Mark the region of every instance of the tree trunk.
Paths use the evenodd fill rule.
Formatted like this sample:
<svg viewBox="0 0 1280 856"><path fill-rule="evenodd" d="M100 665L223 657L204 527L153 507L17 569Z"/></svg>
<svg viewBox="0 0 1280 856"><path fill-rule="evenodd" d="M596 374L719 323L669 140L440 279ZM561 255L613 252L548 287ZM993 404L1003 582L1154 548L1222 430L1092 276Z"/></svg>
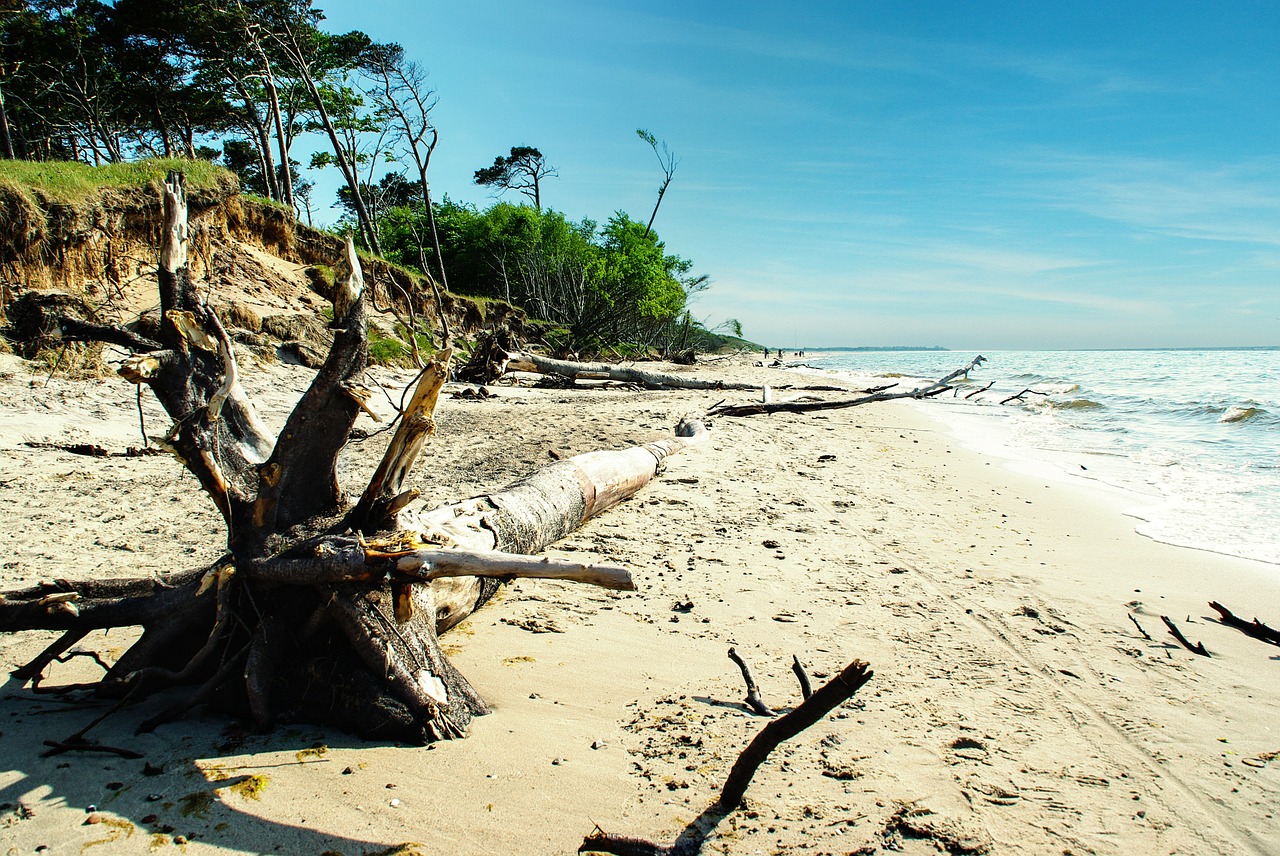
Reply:
<svg viewBox="0 0 1280 856"><path fill-rule="evenodd" d="M676 437L621 451L589 453L558 462L502 490L432 510L417 509L406 479L434 428L433 411L448 373L449 353L443 351L424 371L381 462L359 501L349 508L337 479L337 463L367 392L359 383L367 361L364 282L351 240L339 265L333 317L338 326L328 357L276 437L265 427L239 383L232 341L189 277L185 196L181 175L171 174L165 190L165 217L158 270L162 325L157 340L109 334L134 351L119 371L127 380L149 386L176 423L160 444L175 454L214 502L227 524L227 553L212 566L150 580L50 581L0 596L0 632L40 629L62 630L62 638L17 673L37 685L53 660L92 629L136 625L144 631L95 687L102 695L136 698L175 684L195 684L191 697L143 723L149 729L205 700L268 727L278 720L327 723L373 738L419 743L460 736L487 705L444 656L436 637L486 602L502 581L518 577L555 578L621 589L634 588L627 570L529 556L646 485L656 475L664 458L706 437L698 421L681 422ZM73 329L82 337L95 331L86 326Z"/></svg>
<svg viewBox="0 0 1280 856"><path fill-rule="evenodd" d="M243 114L254 135L263 173L264 189L271 200L279 200L280 198L273 158L270 149L270 139L267 125L258 112L247 89L240 80L236 80L234 84L243 101Z"/></svg>
<svg viewBox="0 0 1280 856"><path fill-rule="evenodd" d="M647 238L651 232L653 223L654 222L667 188L670 182L670 178L666 178L660 187L654 208L645 230L644 237Z"/></svg>
<svg viewBox="0 0 1280 856"><path fill-rule="evenodd" d="M282 119L277 87L273 73L265 53L255 41L255 45L263 61L264 81L268 93L271 116L276 132L281 164L280 168L281 172L279 182L282 201L292 209L294 206L292 172L289 160L287 141Z"/></svg>
<svg viewBox="0 0 1280 856"><path fill-rule="evenodd" d="M979 354L970 363L923 387L895 392L886 392L895 385L865 391L864 395L851 399L820 401L769 401L767 393L764 402L732 405L727 403L715 406L707 413L711 416L731 416L736 417L783 412L801 413L839 409L905 398L920 399L933 397L954 388L949 385L956 378L967 377L969 372L986 362L986 358Z"/></svg>
<svg viewBox="0 0 1280 856"><path fill-rule="evenodd" d="M604 379L628 383L636 383L650 388L665 389L722 389L755 390L762 388L757 385L711 381L667 373L650 371L606 363L587 363L558 360L527 352L512 352L507 355L505 371L527 371L545 374L553 374L568 378Z"/></svg>
<svg viewBox="0 0 1280 856"><path fill-rule="evenodd" d="M376 225L371 217L360 190L359 181L353 164L351 164L311 73L307 63L295 43L289 51L315 108L334 151L336 161L350 190L360 227L370 250L374 255L381 256L380 244L377 235Z"/></svg>
<svg viewBox="0 0 1280 856"><path fill-rule="evenodd" d="M12 160L15 156L6 109L3 88L4 87L0 86L0 156Z"/></svg>

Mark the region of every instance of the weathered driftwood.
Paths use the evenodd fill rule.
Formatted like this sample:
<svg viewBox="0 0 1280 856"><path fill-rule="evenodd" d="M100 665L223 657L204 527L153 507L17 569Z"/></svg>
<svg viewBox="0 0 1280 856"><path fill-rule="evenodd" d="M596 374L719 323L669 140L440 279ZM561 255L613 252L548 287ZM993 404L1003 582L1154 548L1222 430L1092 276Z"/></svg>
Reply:
<svg viewBox="0 0 1280 856"><path fill-rule="evenodd" d="M962 376L967 377L968 372L985 362L985 357L979 355L965 366L924 387L896 392L887 392L888 387L865 394L858 398L823 401L766 401L736 405L725 403L718 404L708 411L708 416L731 416L735 417L784 412L812 412L845 408L880 402L907 398L920 399L933 397L951 389L950 382Z"/></svg>
<svg viewBox="0 0 1280 856"><path fill-rule="evenodd" d="M556 578L627 590L632 584L626 570L529 556L644 486L658 471L663 458L705 437L701 423L683 422L677 437L615 452L595 452L558 462L499 491L433 510L417 510L406 480L434 426L433 413L450 366L447 350L427 363L379 466L357 502L349 505L337 478L337 460L368 397L360 378L367 364L365 291L360 263L349 240L338 271L334 300L334 341L318 372L277 437L263 424L239 382L232 342L189 278L185 195L180 174L167 181L158 281L163 325L155 341L68 324L68 334L106 339L134 350L119 374L152 390L174 422L158 445L173 453L215 503L227 526L227 553L209 567L138 580L51 580L0 596L0 633L36 629L61 630L62 636L14 674L38 687L46 669L93 629L137 625L144 631L94 686L99 694L133 701L173 684L194 686L190 695L142 723L149 729L204 701L249 717L264 729L278 720L324 722L371 737L418 742L461 735L473 715L488 712L485 703L442 653L437 637L491 598L500 581L517 577ZM86 727L59 745L101 751L85 738Z"/></svg>
<svg viewBox="0 0 1280 856"><path fill-rule="evenodd" d="M1252 622L1246 621L1238 617L1230 610L1218 602L1212 600L1208 605L1218 613L1223 624L1239 630L1247 635L1273 645L1280 645L1280 631L1270 627L1256 618Z"/></svg>
<svg viewBox="0 0 1280 856"><path fill-rule="evenodd" d="M1023 401L1027 394L1042 396L1047 396L1049 393L1035 390L1031 388L1026 388L1014 395L1009 396L999 402L1002 406L1012 401Z"/></svg>
<svg viewBox="0 0 1280 856"><path fill-rule="evenodd" d="M578 852L596 852L614 854L618 856L693 856L701 851L702 845L721 820L739 806L756 771L778 745L794 737L813 725L838 705L846 701L874 676L867 662L854 660L829 682L814 692L790 712L769 722L756 736L736 760L723 786L718 799L684 829L673 844L663 845L648 840L607 833L598 828L585 838Z"/></svg>
<svg viewBox="0 0 1280 856"><path fill-rule="evenodd" d="M803 699L808 699L813 693L809 676L803 665L797 655L793 655L792 671L796 676L800 686Z"/></svg>
<svg viewBox="0 0 1280 856"><path fill-rule="evenodd" d="M1167 616L1162 615L1161 620L1165 624L1171 635L1185 648L1193 653L1206 657L1212 657L1202 642L1199 642L1193 645L1172 620Z"/></svg>
<svg viewBox="0 0 1280 856"><path fill-rule="evenodd" d="M1129 620L1133 623L1143 637L1144 638L1149 641L1154 641L1152 637L1145 630L1135 617L1130 613L1128 616Z"/></svg>
<svg viewBox="0 0 1280 856"><path fill-rule="evenodd" d="M988 391L994 384L994 380L981 387L969 392L963 397L967 400L972 398L983 392Z"/></svg>
<svg viewBox="0 0 1280 856"><path fill-rule="evenodd" d="M561 376L572 379L585 379L608 380L636 384L653 389L684 389L707 390L729 389L738 390L759 390L759 385L711 381L669 373L652 371L606 363L587 363L558 360L529 352L513 352L508 355L505 371L522 371Z"/></svg>
<svg viewBox="0 0 1280 856"><path fill-rule="evenodd" d="M763 701L749 665L733 647L729 647L728 652L728 658L738 666L741 672L747 692L746 703L753 711L762 716L771 717L777 715Z"/></svg>
<svg viewBox="0 0 1280 856"><path fill-rule="evenodd" d="M766 390L767 386L694 378L684 375L648 370L611 363L597 362L589 363L556 359L518 349L508 331L499 329L482 335L473 349L471 359L457 371L460 380L481 384L492 383L508 372L519 371L543 375L542 385L551 385L561 389L571 387L579 380L588 380L661 390L680 389L709 390ZM775 388L844 392L849 390L846 386L827 385L781 386ZM708 363L714 359L704 358ZM775 364L785 368L786 364Z"/></svg>
<svg viewBox="0 0 1280 856"><path fill-rule="evenodd" d="M934 386L947 386L951 381L962 378L967 379L969 372L978 367L988 360L982 355L977 355L970 363L936 381ZM931 387L925 389L931 389Z"/></svg>

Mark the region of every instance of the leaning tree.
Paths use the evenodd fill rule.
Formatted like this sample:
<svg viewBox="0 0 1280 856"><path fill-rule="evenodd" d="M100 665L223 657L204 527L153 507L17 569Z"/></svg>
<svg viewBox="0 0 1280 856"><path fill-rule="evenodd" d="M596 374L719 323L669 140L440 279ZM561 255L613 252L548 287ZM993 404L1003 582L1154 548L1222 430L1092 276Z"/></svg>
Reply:
<svg viewBox="0 0 1280 856"><path fill-rule="evenodd" d="M111 342L132 351L119 372L127 380L150 387L174 423L160 444L194 475L226 523L226 552L212 566L144 579L52 580L0 595L0 631L56 630L62 635L14 675L38 685L48 667L95 629L139 625L140 637L90 689L126 703L175 686L187 687L176 702L141 724L148 729L202 702L250 717L263 730L277 721L324 722L373 738L418 742L461 736L472 716L487 712L486 704L443 654L437 637L487 601L503 580L519 577L558 578L629 591L634 585L624 569L529 556L636 491L655 476L664 458L706 436L701 424L686 419L674 437L620 451L593 452L557 462L497 492L430 510L420 510L406 478L434 428L432 414L448 373L449 353L442 352L423 369L378 467L357 501L349 502L337 479L337 461L370 394L360 381L367 365L366 304L361 266L348 240L333 296L335 337L327 358L276 437L264 425L239 382L232 340L190 278L187 261L188 227L183 176L171 172L164 186L164 213L158 273L162 325L155 340L128 330L65 319L61 330L67 339Z"/></svg>

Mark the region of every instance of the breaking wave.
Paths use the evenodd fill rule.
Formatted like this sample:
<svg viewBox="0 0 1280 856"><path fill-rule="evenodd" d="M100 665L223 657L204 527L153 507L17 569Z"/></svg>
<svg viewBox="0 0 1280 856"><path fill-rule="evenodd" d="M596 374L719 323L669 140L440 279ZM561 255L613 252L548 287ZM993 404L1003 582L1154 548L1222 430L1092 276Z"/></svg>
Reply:
<svg viewBox="0 0 1280 856"><path fill-rule="evenodd" d="M1235 406L1233 405L1225 410L1219 418L1218 421L1222 423L1238 423L1248 421L1265 415L1266 411L1259 407L1247 406Z"/></svg>

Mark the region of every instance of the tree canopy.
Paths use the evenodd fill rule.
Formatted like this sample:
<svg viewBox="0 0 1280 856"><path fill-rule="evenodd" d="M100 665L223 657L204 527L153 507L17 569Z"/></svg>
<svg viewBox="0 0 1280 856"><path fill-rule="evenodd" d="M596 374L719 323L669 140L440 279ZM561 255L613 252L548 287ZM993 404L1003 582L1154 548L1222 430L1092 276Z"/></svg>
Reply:
<svg viewBox="0 0 1280 856"><path fill-rule="evenodd" d="M534 316L562 328L566 350L591 353L606 343L626 342L641 347L671 348L678 344L689 300L706 286L707 277L692 275L692 262L668 252L658 234L619 211L602 226L588 219L572 221L556 210L537 211L533 206L498 202L484 210L445 198L435 209L443 255L455 291L501 299L524 307ZM392 210L384 222L381 241L387 257L404 265L416 265L415 229L422 228L425 212L417 205Z"/></svg>
<svg viewBox="0 0 1280 856"><path fill-rule="evenodd" d="M436 99L423 71L398 44L377 42L362 32L330 33L322 29L324 14L308 0L200 0L179 4L150 0L20 0L0 16L0 157L107 164L158 156L218 161L238 173L243 189L311 214L311 186L304 169L336 169L343 177L336 201L342 221L370 251L429 274L429 285L508 300L556 327L568 349L589 350L611 341L670 348L695 328L688 302L708 281L691 274L691 262L669 252L651 227L678 162L665 143L643 128L635 132L657 155L664 176L647 226L618 211L603 226L589 219L574 220L541 205L543 180L559 174L537 147L517 146L474 173L474 183L502 194L513 189L531 205L499 201L485 210L432 197L426 175L440 135L430 115ZM293 153L300 136L318 133L329 145L301 163Z"/></svg>
<svg viewBox="0 0 1280 856"><path fill-rule="evenodd" d="M533 202L535 209L541 210L540 186L543 179L558 175L558 171L547 163L545 158L537 148L525 146L511 147L509 156L497 156L492 165L475 171L474 180L477 185L495 187L500 195L504 190L514 190L525 195Z"/></svg>

